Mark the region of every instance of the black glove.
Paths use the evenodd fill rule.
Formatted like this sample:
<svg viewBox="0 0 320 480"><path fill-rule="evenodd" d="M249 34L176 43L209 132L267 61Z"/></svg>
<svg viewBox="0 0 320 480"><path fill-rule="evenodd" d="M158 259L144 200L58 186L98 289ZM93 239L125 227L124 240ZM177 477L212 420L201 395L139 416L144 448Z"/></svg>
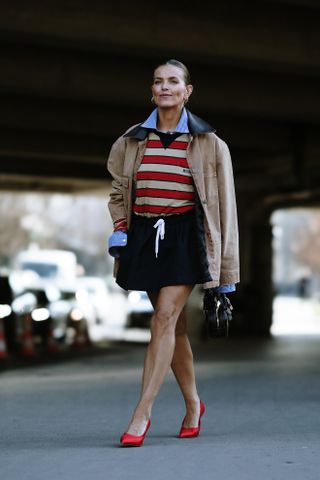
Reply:
<svg viewBox="0 0 320 480"><path fill-rule="evenodd" d="M211 337L221 337L228 336L229 323L232 319L232 312L233 308L229 299L224 293L218 293L213 289L205 289L204 297L203 302L203 306L205 321L207 328L208 335Z"/></svg>

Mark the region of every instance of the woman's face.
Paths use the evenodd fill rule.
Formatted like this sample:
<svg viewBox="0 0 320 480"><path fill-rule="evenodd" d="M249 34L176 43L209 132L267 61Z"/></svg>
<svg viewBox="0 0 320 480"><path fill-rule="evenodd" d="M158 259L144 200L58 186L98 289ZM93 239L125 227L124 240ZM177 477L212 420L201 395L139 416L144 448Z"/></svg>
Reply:
<svg viewBox="0 0 320 480"><path fill-rule="evenodd" d="M193 87L185 84L184 73L182 69L173 65L161 65L154 71L154 79L152 87L152 91L154 102L159 108L182 108L187 98L191 95Z"/></svg>

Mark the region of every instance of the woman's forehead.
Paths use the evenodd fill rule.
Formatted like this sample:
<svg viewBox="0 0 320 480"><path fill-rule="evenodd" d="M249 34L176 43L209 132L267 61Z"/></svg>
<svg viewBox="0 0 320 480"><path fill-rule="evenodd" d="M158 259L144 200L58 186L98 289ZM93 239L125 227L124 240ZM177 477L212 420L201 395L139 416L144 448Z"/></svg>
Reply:
<svg viewBox="0 0 320 480"><path fill-rule="evenodd" d="M184 73L182 69L176 66L172 65L161 65L155 69L154 73L154 77L162 77L160 78L169 77L178 77L183 79L184 77Z"/></svg>

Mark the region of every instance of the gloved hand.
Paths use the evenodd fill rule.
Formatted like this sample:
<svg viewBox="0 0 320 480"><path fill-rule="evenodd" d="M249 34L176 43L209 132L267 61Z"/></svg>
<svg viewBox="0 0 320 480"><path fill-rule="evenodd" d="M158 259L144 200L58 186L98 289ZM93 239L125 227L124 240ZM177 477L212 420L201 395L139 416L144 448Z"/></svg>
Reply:
<svg viewBox="0 0 320 480"><path fill-rule="evenodd" d="M123 247L127 245L127 234L125 231L119 230L112 233L108 240L108 251L111 256L115 258L117 258L120 256L119 247Z"/></svg>

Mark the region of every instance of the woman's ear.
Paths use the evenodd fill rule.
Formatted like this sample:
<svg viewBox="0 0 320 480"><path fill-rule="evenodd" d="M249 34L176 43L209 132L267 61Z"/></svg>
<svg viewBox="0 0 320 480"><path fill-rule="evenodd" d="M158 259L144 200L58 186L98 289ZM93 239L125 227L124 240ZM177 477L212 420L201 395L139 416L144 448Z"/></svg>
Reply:
<svg viewBox="0 0 320 480"><path fill-rule="evenodd" d="M186 86L187 93L188 97L192 94L193 90L193 85L190 84Z"/></svg>

